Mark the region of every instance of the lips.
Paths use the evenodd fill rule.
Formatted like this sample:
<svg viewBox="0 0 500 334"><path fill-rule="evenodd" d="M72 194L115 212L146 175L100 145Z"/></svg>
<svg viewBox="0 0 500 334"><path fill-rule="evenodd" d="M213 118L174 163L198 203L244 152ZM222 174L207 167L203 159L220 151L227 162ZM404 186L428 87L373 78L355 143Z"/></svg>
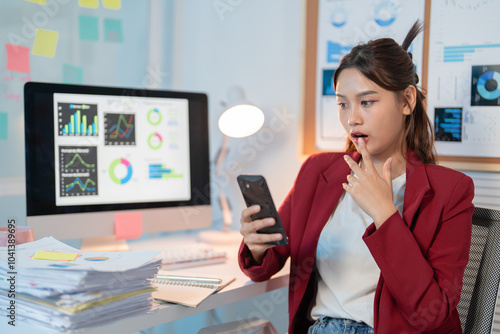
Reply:
<svg viewBox="0 0 500 334"><path fill-rule="evenodd" d="M358 140L362 140L366 142L367 142L369 136L361 132L357 131L352 131L350 134L351 139L357 144L360 141Z"/></svg>

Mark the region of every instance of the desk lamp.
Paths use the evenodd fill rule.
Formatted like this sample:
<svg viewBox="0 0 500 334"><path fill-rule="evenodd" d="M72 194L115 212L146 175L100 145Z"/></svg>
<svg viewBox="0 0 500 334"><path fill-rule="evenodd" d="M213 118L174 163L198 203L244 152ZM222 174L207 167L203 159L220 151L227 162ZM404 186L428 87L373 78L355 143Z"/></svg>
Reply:
<svg viewBox="0 0 500 334"><path fill-rule="evenodd" d="M228 152L229 138L242 138L247 137L259 131L263 124L265 119L264 114L259 108L253 105L246 100L243 88L234 86L228 90L228 104L225 110L221 115L218 122L218 126L223 135L222 145L215 160L215 175L219 177L224 170L224 164ZM232 220L232 214L225 192L223 184L218 184L218 200L221 206L223 221L223 231L213 230L202 231L199 235L200 240L208 243L219 244L228 244L237 242L241 240L241 234L237 231L231 230ZM230 180L235 179L237 175L230 175Z"/></svg>

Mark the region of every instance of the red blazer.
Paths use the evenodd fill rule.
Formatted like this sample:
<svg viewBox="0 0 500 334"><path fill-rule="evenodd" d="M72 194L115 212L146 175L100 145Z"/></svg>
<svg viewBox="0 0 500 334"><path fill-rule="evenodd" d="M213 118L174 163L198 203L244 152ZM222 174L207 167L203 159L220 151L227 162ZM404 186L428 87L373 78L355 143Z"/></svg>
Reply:
<svg viewBox="0 0 500 334"><path fill-rule="evenodd" d="M402 217L396 212L377 231L373 223L367 228L363 238L381 271L375 295L374 308L374 333L386 334L433 333L462 333L458 313L456 309L460 296L464 269L468 261L471 234L474 188L471 178L459 172L436 165L423 165L413 152L408 152L406 171L406 187ZM285 246L276 246L266 252L262 265L255 265L247 247L242 243L239 254L240 267L253 281L264 281L280 270L290 255L291 259L289 294L289 333L305 333L311 323L310 310L314 303L317 283L316 279L315 256L319 235L338 202L343 191L342 185L350 171L343 158L344 153L320 153L312 156L303 164L292 189L278 210L289 238L289 244ZM358 152L350 153L357 162L361 158Z"/></svg>

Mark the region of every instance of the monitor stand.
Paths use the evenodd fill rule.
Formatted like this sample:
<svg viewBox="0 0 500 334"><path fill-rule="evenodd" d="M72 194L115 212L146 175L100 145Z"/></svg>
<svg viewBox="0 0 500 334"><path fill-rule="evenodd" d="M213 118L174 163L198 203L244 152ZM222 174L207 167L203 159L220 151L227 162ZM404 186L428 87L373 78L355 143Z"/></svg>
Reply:
<svg viewBox="0 0 500 334"><path fill-rule="evenodd" d="M109 236L86 238L82 238L80 249L84 251L128 251L129 249L128 245L125 240L116 240L114 235Z"/></svg>

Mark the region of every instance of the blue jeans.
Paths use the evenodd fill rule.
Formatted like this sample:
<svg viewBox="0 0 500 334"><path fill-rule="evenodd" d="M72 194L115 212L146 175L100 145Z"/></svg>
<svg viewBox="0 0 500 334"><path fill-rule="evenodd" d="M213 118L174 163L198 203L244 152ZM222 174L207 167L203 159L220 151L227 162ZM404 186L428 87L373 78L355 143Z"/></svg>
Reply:
<svg viewBox="0 0 500 334"><path fill-rule="evenodd" d="M374 334L374 329L366 324L345 319L336 319L328 317L321 316L308 330L308 334L335 334L339 333L344 334Z"/></svg>

